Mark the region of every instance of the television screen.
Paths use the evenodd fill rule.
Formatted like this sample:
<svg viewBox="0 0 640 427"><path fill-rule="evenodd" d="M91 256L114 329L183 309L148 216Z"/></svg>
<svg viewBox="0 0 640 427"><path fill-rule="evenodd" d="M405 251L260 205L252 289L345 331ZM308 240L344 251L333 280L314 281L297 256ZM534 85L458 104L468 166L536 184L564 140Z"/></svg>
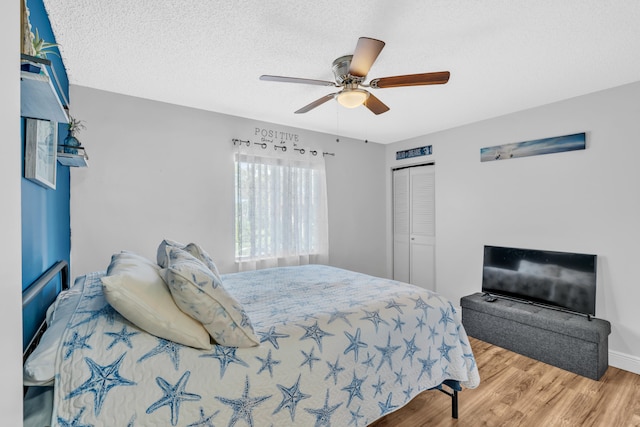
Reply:
<svg viewBox="0 0 640 427"><path fill-rule="evenodd" d="M596 277L597 255L490 246L485 246L484 253L482 291L489 294L505 296L588 315L595 315Z"/></svg>

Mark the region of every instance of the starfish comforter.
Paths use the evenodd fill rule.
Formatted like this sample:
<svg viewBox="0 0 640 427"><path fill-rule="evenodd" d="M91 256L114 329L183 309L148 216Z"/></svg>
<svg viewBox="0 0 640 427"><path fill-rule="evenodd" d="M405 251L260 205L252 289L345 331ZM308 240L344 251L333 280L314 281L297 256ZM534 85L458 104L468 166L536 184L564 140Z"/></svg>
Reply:
<svg viewBox="0 0 640 427"><path fill-rule="evenodd" d="M421 392L451 379L468 388L475 388L480 381L469 341L450 301L435 293L407 284L330 267L314 265L271 269L222 275L223 286L242 304L253 325L260 344L249 348L226 347L214 344L210 350L195 349L153 336L135 327L114 310L105 299L100 279L105 273L94 273L81 277L82 295L58 348L53 426L100 426L364 426L404 405Z"/></svg>

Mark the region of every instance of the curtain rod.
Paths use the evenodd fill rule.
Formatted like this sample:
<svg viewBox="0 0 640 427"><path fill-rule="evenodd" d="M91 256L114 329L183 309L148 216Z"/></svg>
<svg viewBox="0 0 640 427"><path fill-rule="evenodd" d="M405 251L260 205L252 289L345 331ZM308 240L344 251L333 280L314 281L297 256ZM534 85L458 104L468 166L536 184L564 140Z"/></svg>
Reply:
<svg viewBox="0 0 640 427"><path fill-rule="evenodd" d="M264 149L268 147L267 143L263 142L260 143L256 142L253 143L249 140L243 140L235 138L232 141L233 145L240 145L245 144L248 148L252 145L257 145ZM274 151L279 149L284 152L287 152L287 147L283 145L273 145ZM301 154L305 154L307 151L303 148L294 148L294 151L298 151ZM334 157L336 153L322 152L322 155L325 156L329 155ZM308 152L314 156L318 155L318 150L311 150Z"/></svg>

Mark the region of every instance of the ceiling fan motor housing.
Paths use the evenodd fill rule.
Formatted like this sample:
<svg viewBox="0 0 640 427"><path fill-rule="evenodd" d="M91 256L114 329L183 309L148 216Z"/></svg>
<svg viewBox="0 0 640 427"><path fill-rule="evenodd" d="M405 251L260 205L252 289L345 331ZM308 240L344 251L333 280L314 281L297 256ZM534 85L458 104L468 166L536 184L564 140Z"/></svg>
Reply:
<svg viewBox="0 0 640 427"><path fill-rule="evenodd" d="M354 55L347 55L340 57L333 61L332 68L335 78L337 84L340 85L358 84L364 81L364 77L359 77L353 76L349 74L349 70L353 56Z"/></svg>

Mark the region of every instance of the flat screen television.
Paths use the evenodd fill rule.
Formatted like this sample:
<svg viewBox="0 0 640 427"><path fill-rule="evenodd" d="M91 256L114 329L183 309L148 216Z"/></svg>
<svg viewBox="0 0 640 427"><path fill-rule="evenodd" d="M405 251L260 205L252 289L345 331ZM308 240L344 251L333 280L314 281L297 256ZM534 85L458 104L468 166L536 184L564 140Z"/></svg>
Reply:
<svg viewBox="0 0 640 427"><path fill-rule="evenodd" d="M484 253L482 291L487 294L512 298L590 316L595 314L597 255L490 246L484 246Z"/></svg>

